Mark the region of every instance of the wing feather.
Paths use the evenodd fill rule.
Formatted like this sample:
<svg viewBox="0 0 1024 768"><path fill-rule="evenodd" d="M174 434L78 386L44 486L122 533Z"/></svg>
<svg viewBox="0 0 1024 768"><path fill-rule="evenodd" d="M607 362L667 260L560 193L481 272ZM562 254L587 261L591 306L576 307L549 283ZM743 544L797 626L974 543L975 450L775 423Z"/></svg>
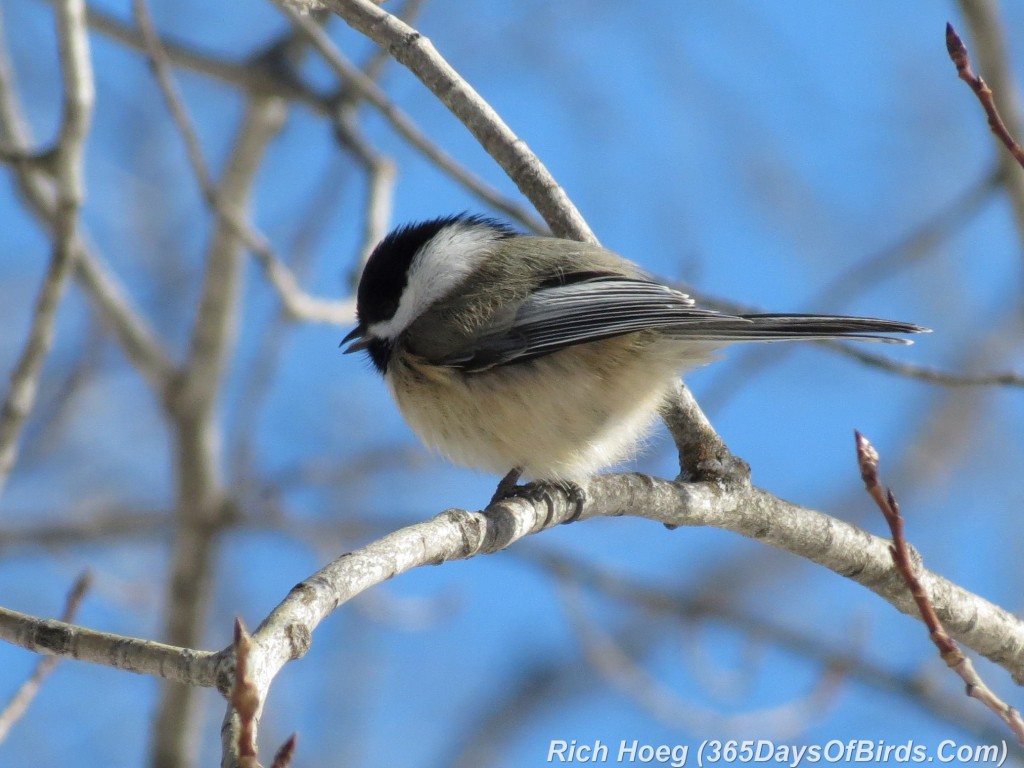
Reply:
<svg viewBox="0 0 1024 768"><path fill-rule="evenodd" d="M714 311L696 308L689 296L662 284L633 278L601 276L596 278L547 287L533 293L519 306L511 320L506 319L478 332L469 345L448 355L436 364L458 367L468 371L481 371L498 365L524 361L553 352L561 348L654 328L684 327L689 322L704 321L712 317L728 317ZM730 318L740 323L745 322L738 318Z"/></svg>

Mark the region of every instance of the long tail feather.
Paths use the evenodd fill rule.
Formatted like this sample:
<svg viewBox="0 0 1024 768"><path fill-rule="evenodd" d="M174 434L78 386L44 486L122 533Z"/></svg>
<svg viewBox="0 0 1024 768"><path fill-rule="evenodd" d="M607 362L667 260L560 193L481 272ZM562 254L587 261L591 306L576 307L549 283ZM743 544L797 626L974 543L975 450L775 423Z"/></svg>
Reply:
<svg viewBox="0 0 1024 768"><path fill-rule="evenodd" d="M773 341L848 338L864 341L911 344L911 340L889 336L884 334L928 333L930 329L910 323L874 318L803 314L748 314L750 315L696 317L674 329L681 338L714 341Z"/></svg>

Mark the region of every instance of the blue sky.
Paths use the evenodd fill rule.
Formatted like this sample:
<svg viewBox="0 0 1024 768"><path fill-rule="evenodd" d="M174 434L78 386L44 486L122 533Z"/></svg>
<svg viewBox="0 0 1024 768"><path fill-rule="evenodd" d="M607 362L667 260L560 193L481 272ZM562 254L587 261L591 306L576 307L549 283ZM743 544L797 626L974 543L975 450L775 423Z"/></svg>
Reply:
<svg viewBox="0 0 1024 768"><path fill-rule="evenodd" d="M912 347L877 350L904 362L956 370L1020 370L1021 246L1004 196L995 193L965 222L910 266L833 306L808 303L837 276L933 220L989 172L996 155L982 113L945 54L945 21L967 30L955 4L932 2L581 2L428 0L417 25L548 165L605 245L694 291L775 311L840 311L915 321L936 330ZM811 744L850 738L926 744L972 736L895 695L847 678L794 730L765 715L757 728L738 718L802 701L823 682L822 665L721 620L677 621L589 589L570 591L527 555L551 551L673 593L716 597L738 610L819 639L822 646L857 653L900 676L924 671L959 706L962 686L943 669L922 628L865 590L808 563L718 530L666 530L649 522L616 518L551 530L498 555L411 572L346 606L318 629L310 655L285 670L273 687L261 735L264 749L299 731L299 764L447 766L473 737L489 745L489 766L541 765L550 739L696 744L709 736L762 737ZM869 369L819 347L770 348L772 362L752 373L746 349L686 378L730 447L752 464L755 484L882 534L883 522L859 488L851 431L863 430L883 453L883 472L903 503L910 537L931 568L1013 611L1021 609L1021 435L1024 412L1016 389L943 389ZM251 264L236 351L222 399L227 454L247 439L257 480L274 487L282 518L224 535L205 648L225 646L235 614L255 624L302 578L345 550L452 506L480 508L497 479L454 467L420 448L369 365L336 350L345 329L305 326L287 329L264 401L253 410L247 386L278 307L274 295ZM184 349L211 226L174 130L141 56L96 36L97 115L88 147L86 225L100 252L177 357ZM166 431L152 398L73 288L64 307L25 456L0 501L4 527L73 519L112 509L167 510L173 490ZM341 297L358 246L364 181L319 117L296 105L270 151L255 192L255 220L285 258L295 256L297 234L317 228L303 280L312 294ZM0 751L0 765L140 764L158 688L151 679L65 662ZM87 565L97 577L79 620L89 626L150 638L159 632L170 532L153 536L61 548L0 549L0 603L32 614L56 613L67 585ZM49 245L19 206L6 174L0 188L0 366L8 370L17 356ZM284 30L283 18L270 4L153 2L154 17L163 34L236 61ZM1 6L2 30L36 136L50 137L60 111L51 11L37 0L10 0ZM398 166L394 222L484 207L416 154L377 114L363 108L363 134ZM510 197L515 186L413 76L392 63L382 82L388 93L437 144ZM618 636L682 709L707 715L699 723L652 713L589 664L572 606L608 635ZM178 75L212 167L221 169L244 104L236 92L193 72ZM673 446L661 430L632 468L673 477ZM0 701L31 668L31 654L0 646ZM1019 80L1024 5L1006 2L1002 11L1014 73ZM46 422L69 370L87 362L88 377L57 424ZM335 19L329 29L346 54L361 62L373 47ZM203 760L216 759L221 703L208 693ZM1006 674L982 662L982 673L1013 703L1017 692ZM327 69L311 60L305 70L315 83L331 83ZM368 455L367 470L338 477L337 471ZM97 5L128 20L128 2ZM247 511L257 516L262 498L249 490ZM482 725L504 705L503 727Z"/></svg>

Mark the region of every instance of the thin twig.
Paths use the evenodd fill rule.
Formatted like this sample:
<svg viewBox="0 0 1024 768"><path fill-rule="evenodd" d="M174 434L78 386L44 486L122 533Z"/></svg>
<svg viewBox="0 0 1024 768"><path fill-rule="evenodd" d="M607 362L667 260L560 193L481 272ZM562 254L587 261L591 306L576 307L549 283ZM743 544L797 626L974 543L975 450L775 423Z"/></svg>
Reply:
<svg viewBox="0 0 1024 768"><path fill-rule="evenodd" d="M1004 735L1001 728L993 725L987 713L981 718L973 717L962 706L951 707L948 697L931 685L923 672L906 673L892 671L853 648L830 647L818 636L767 617L761 612L732 605L718 594L702 594L689 589L649 583L610 568L547 548L524 547L515 549L515 556L539 566L554 576L605 596L621 605L644 610L644 626L650 625L650 615L671 617L686 625L702 622L723 626L754 641L777 648L804 662L810 662L822 668L839 669L852 681L878 691L887 696L897 696L951 725L960 727L982 741L991 741Z"/></svg>
<svg viewBox="0 0 1024 768"><path fill-rule="evenodd" d="M55 668L62 658L58 656L44 656L38 661L32 674L22 685L4 708L0 710L0 743L3 743L11 728L24 714L39 691L44 680ZM86 569L75 581L66 598L60 621L67 623L72 622L84 597L91 584L91 573Z"/></svg>
<svg viewBox="0 0 1024 768"><path fill-rule="evenodd" d="M396 174L394 163L388 158L380 157L368 169L368 184L362 242L358 257L358 268L364 266L376 245L385 237L391 224ZM350 285L354 288L357 283L358 273L353 269L350 273Z"/></svg>
<svg viewBox="0 0 1024 768"><path fill-rule="evenodd" d="M10 146L0 141L0 162L16 165L24 164L33 165L52 177L54 173L55 151L51 149L35 152L28 151L17 147Z"/></svg>
<svg viewBox="0 0 1024 768"><path fill-rule="evenodd" d="M250 466L253 455L253 442L268 395L280 369L281 357L291 333L296 327L285 308L281 307L263 329L254 334L259 340L258 350L251 356L252 364L239 378L242 388L238 401L239 407L234 412L225 432L233 437L227 451L229 471L232 484L242 495L255 478ZM323 212L338 209L346 185L342 182L348 175L339 172L340 167L349 161L340 155L325 167L320 182L311 185L303 219L297 223L296 230L282 250L290 256L289 267L300 281L308 275L314 250L327 234L331 219ZM371 181L371 188L377 186Z"/></svg>
<svg viewBox="0 0 1024 768"><path fill-rule="evenodd" d="M842 667L827 667L822 670L812 690L802 698L740 714L724 715L685 700L628 654L624 647L586 615L578 585L563 578L561 593L566 614L589 664L612 686L662 723L684 731L747 735L754 729L767 732L779 739L789 739L806 728L810 720L824 716L840 690L839 682L844 676Z"/></svg>
<svg viewBox="0 0 1024 768"><path fill-rule="evenodd" d="M150 60L154 75L157 80L173 119L186 146L186 150L193 172L197 177L203 194L209 203L215 194L215 182L203 158L201 143L188 115L177 87L170 74L170 61L157 35L145 0L133 0L132 6L135 19L143 38L146 52Z"/></svg>
<svg viewBox="0 0 1024 768"><path fill-rule="evenodd" d="M929 256L941 253L939 246L977 216L1003 186L1005 175L1001 166L995 164L982 175L922 221L890 243L858 260L828 280L822 287L818 288L807 302L808 307L826 307L833 311L849 302L861 293L878 288L883 281L895 276Z"/></svg>
<svg viewBox="0 0 1024 768"><path fill-rule="evenodd" d="M244 269L245 211L264 152L284 122L284 102L277 97L256 95L250 98L219 188L203 157L202 146L171 72L169 62L153 26L146 0L133 0L133 9L145 39L156 79L186 148L186 153L204 198L217 216L217 225L207 251L201 293L193 324L189 354L168 407L178 456L175 513L177 523L168 582L165 635L172 643L190 647L199 643L212 582L218 531L224 526L232 509L224 483L219 447L221 431L215 415L218 396L234 344L241 301ZM163 765L181 765L193 760L195 728L198 722L197 691L185 686L165 685L162 690L153 729L153 761ZM223 215L230 203L233 216Z"/></svg>
<svg viewBox="0 0 1024 768"><path fill-rule="evenodd" d="M1003 186L1005 176L1001 167L997 165L960 193L948 203L894 242L859 260L832 278L806 302L807 312L817 308L827 308L831 311L837 310L867 289L876 288L880 283L928 257L940 252L938 245L972 219ZM721 408L746 384L762 371L781 362L796 349L796 345L784 345L780 348L747 347L738 355L735 363L712 377L712 382L702 400L705 408L711 411ZM851 345L840 345L844 351Z"/></svg>
<svg viewBox="0 0 1024 768"><path fill-rule="evenodd" d="M254 94L275 95L303 105L324 116L331 117L337 108L337 97L329 95L321 95L295 77L283 77L254 65L252 61L230 62L183 44L161 37L160 42L172 64L237 87ZM367 93L359 92L411 146L437 165L456 182L487 205L504 213L531 231L547 231L541 222L525 207L493 188L435 145L415 123L392 103L378 88L379 99ZM95 8L89 8L88 23L99 32L131 48L145 52L146 44L141 32L113 16ZM345 78L346 86L353 82ZM358 91L359 83L352 87Z"/></svg>
<svg viewBox="0 0 1024 768"><path fill-rule="evenodd" d="M894 360L886 356L866 351L849 342L836 339L817 339L809 343L832 350L872 367L905 377L951 387L988 386L1002 386L1019 387L1024 386L1024 376L1013 371L993 371L974 374L952 372L928 366L916 365ZM756 314L764 310L751 305L704 295L700 300L706 307L733 314Z"/></svg>
<svg viewBox="0 0 1024 768"><path fill-rule="evenodd" d="M312 297L303 291L291 271L275 254L266 237L247 221L230 196L222 194L217 188L203 156L198 136L170 73L170 61L152 24L147 8L142 0L133 0L133 6L159 85L176 124L185 142L188 157L204 198L223 222L227 223L233 232L255 256L270 283L277 291L287 311L296 319L339 325L350 324L354 316L354 304L351 300L333 301Z"/></svg>
<svg viewBox="0 0 1024 768"><path fill-rule="evenodd" d="M71 272L74 253L66 237L74 233L64 225L62 234L54 234L60 241L55 243L53 256L37 298L33 319L25 345L11 376L9 389L0 409L0 491L1 493L16 462L19 450L18 442L27 418L35 403L44 360L52 345L58 307Z"/></svg>
<svg viewBox="0 0 1024 768"><path fill-rule="evenodd" d="M0 410L0 493L4 487L17 458L19 437L35 401L44 361L52 345L57 312L75 261L79 210L84 199L83 154L95 99L93 76L83 0L63 0L57 7L57 27L63 88L62 120L54 153L56 196L53 224L53 249L50 264L37 298L32 324L23 350L11 376L10 387Z"/></svg>
<svg viewBox="0 0 1024 768"><path fill-rule="evenodd" d="M174 65L241 89L251 94L272 94L303 104L324 115L329 113L329 100L304 87L295 78L275 77L276 73L254 65L250 58L238 62L226 60L213 54L162 36L159 42ZM87 19L90 27L98 33L134 50L145 53L147 49L146 41L141 30L96 7L88 7ZM43 0L52 4L57 0Z"/></svg>
<svg viewBox="0 0 1024 768"><path fill-rule="evenodd" d="M77 244L76 259L76 279L91 300L100 319L113 333L124 353L158 398L165 401L175 381L177 367L153 329L145 318L133 305L124 286L105 262L98 255L86 236L82 236Z"/></svg>
<svg viewBox="0 0 1024 768"><path fill-rule="evenodd" d="M326 0L326 6L342 18L351 26L384 47L425 84L466 127L526 196L546 221L555 235L588 242L596 242L596 238L566 193L540 160L508 126L497 113L458 73L433 46L427 38L401 20L385 11L369 0Z"/></svg>
<svg viewBox="0 0 1024 768"><path fill-rule="evenodd" d="M65 622L42 618L0 607L0 639L30 651L51 656L66 657L163 679L181 682L191 686L214 687L218 686L217 667L220 654L175 646L143 639L99 631Z"/></svg>
<svg viewBox="0 0 1024 768"><path fill-rule="evenodd" d="M171 517L165 512L158 512L135 510L110 511L83 519L76 518L54 522L0 529L0 552L11 548L28 546L43 547L60 547L123 538L142 537L163 531L171 525ZM37 516L45 520L43 515Z"/></svg>
<svg viewBox="0 0 1024 768"><path fill-rule="evenodd" d="M999 386L1024 387L1024 376L1013 371L995 372L987 372L972 374L950 372L929 366L915 365L863 350L853 345L824 339L820 344L874 368L908 378L951 387Z"/></svg>
<svg viewBox="0 0 1024 768"><path fill-rule="evenodd" d="M972 89L985 111L990 129L1011 153L1019 165L1024 166L1024 150L1010 133L999 113L991 90L982 78L973 71L966 46L951 24L946 24L946 41L947 51L957 70L958 76Z"/></svg>
<svg viewBox="0 0 1024 768"><path fill-rule="evenodd" d="M131 305L124 289L106 265L95 253L94 248L83 233L74 242L76 278L105 324L112 330L125 353L159 398L164 397L173 379L175 366L144 317ZM28 208L45 229L52 231L55 226L56 208L52 174L37 164L20 163L13 166L19 191L28 204ZM32 137L21 111L10 64L0 48L0 138L24 150L33 145Z"/></svg>
<svg viewBox="0 0 1024 768"><path fill-rule="evenodd" d="M300 13L284 0L274 0L277 5L296 28L303 32L330 68L334 70L344 84L340 100L343 107L349 91L354 91L378 111L400 135L442 171L494 209L503 213L533 232L544 233L547 229L527 208L503 196L457 162L454 158L432 142L368 75L343 56L323 29L308 16Z"/></svg>
<svg viewBox="0 0 1024 768"><path fill-rule="evenodd" d="M977 67L986 74L986 80L991 86L1004 123L1011 136L1021 136L1021 120L1019 112L1019 96L1008 54L1004 26L996 0L958 0L957 4L968 25L973 42L978 48ZM1002 171L1002 184L1009 200L1019 241L1024 245L1024 175L1019 172L1020 166L1014 156L1000 148L996 153L996 159Z"/></svg>
<svg viewBox="0 0 1024 768"><path fill-rule="evenodd" d="M364 266L376 246L386 235L391 225L391 218L397 169L392 159L380 153L369 143L358 129L356 104L344 103L339 106L333 121L335 135L346 147L358 163L362 165L367 175L366 209L363 218L363 234L356 260L349 271L348 284L354 291Z"/></svg>
<svg viewBox="0 0 1024 768"><path fill-rule="evenodd" d="M957 642L949 635L939 618L929 595L917 574L921 564L919 555L911 550L904 533L904 523L898 503L892 491L879 482L879 453L860 432L855 432L858 465L867 490L884 516L892 534L890 553L896 569L908 587L932 641L943 660L965 683L967 696L976 698L1004 721L1020 743L1024 746L1024 720L1018 710L1002 701L981 679L969 658L961 650Z"/></svg>

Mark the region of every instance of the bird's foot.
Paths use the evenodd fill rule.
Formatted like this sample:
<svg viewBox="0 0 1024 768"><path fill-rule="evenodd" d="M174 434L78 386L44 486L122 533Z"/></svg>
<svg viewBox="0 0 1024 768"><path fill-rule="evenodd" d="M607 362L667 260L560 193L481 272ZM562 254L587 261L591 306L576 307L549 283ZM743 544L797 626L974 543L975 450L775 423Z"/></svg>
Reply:
<svg viewBox="0 0 1024 768"><path fill-rule="evenodd" d="M574 509L573 514L562 523L576 522L582 514L587 497L583 488L575 482L566 480L541 480L519 485L518 481L522 474L522 468L513 468L499 483L490 503L492 504L510 498L522 498L535 502L544 502L548 511L548 521L553 516L555 504L553 496L555 492L564 494Z"/></svg>

